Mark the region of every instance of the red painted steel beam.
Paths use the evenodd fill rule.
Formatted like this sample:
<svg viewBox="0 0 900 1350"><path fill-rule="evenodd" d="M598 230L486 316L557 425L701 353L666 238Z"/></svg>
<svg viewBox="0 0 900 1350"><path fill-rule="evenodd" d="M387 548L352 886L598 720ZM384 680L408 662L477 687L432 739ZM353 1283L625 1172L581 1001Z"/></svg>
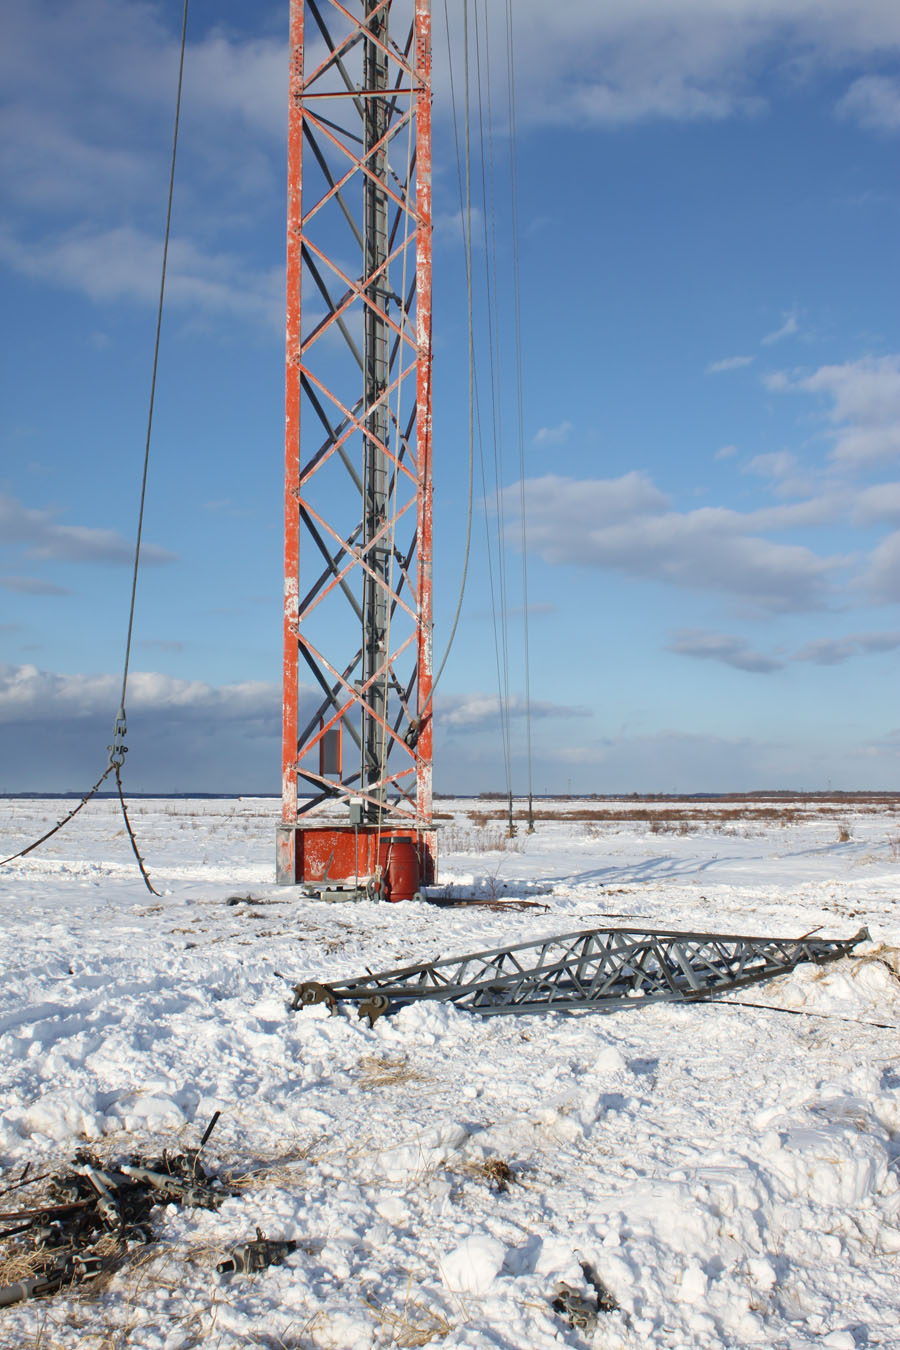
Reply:
<svg viewBox="0 0 900 1350"><path fill-rule="evenodd" d="M286 283L285 465L284 543L282 755L282 823L277 837L276 880L288 884L296 879L298 684L297 608L299 593L299 500L296 488L300 467L300 372L302 245L301 241L303 133L301 102L304 64L304 0L290 0L290 61L288 135Z"/></svg>
<svg viewBox="0 0 900 1350"><path fill-rule="evenodd" d="M433 659L432 548L433 510L432 481L432 171L431 148L431 0L415 0L416 146L417 199L416 288L417 387L416 406L416 433L419 476L417 537L418 545L418 650L417 655L418 677L417 806L422 816L430 821L432 810L432 699Z"/></svg>

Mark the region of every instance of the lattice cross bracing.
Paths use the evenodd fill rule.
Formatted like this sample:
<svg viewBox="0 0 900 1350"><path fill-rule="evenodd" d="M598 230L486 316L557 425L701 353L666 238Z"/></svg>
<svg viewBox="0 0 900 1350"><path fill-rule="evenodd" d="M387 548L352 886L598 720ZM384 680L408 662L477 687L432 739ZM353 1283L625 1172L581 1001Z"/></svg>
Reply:
<svg viewBox="0 0 900 1350"><path fill-rule="evenodd" d="M365 820L428 828L431 821L431 198L430 0L292 0L288 191L283 798L285 826L357 797Z"/></svg>

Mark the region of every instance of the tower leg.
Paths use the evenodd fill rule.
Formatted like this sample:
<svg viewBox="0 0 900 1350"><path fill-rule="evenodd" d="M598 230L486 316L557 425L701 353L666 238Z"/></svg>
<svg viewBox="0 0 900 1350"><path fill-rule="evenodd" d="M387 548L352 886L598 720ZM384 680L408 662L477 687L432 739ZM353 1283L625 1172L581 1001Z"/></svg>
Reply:
<svg viewBox="0 0 900 1350"><path fill-rule="evenodd" d="M279 823L276 827L276 883L280 885L295 885L297 881L296 849L297 831L296 826Z"/></svg>

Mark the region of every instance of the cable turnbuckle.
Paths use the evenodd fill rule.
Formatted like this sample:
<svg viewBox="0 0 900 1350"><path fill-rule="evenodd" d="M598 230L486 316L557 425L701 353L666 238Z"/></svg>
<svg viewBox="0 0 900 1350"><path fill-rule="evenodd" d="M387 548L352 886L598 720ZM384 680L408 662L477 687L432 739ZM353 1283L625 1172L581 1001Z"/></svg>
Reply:
<svg viewBox="0 0 900 1350"><path fill-rule="evenodd" d="M127 733L127 728L125 710L123 705L119 710L115 719L112 744L108 745L109 757L108 763L110 768L122 768L128 748L124 743L124 739Z"/></svg>

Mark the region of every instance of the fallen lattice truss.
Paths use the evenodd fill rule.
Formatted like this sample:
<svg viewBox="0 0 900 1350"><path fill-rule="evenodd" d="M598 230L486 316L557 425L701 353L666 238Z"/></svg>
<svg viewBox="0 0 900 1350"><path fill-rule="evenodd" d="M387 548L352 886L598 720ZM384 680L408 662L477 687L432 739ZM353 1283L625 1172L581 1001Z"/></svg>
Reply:
<svg viewBox="0 0 900 1350"><path fill-rule="evenodd" d="M371 1023L382 1014L418 1000L449 1002L482 1014L529 1013L561 1009L613 1010L659 1001L694 1002L786 973L802 962L825 963L843 958L870 935L864 927L850 939L748 937L718 934L602 928L549 937L515 945L327 983L308 981L294 985L293 1009L325 1003L334 1011L339 1002L352 1002Z"/></svg>

